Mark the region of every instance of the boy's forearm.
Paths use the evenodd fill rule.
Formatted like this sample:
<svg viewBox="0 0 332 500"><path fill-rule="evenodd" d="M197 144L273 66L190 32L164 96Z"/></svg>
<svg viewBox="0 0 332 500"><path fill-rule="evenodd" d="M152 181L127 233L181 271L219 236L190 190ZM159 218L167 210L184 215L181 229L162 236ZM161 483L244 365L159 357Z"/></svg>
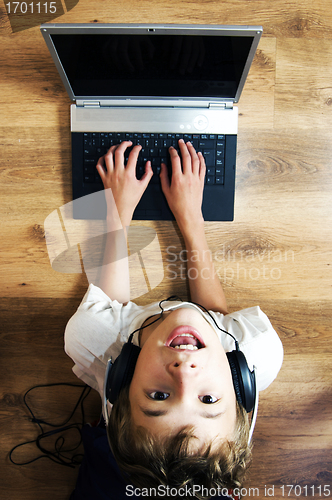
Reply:
<svg viewBox="0 0 332 500"><path fill-rule="evenodd" d="M188 275L191 300L202 305L207 309L226 314L227 310L226 299L218 276L215 270L211 252L207 244L204 227L204 221L202 220L193 225L180 228L184 239L187 252L187 271Z"/></svg>
<svg viewBox="0 0 332 500"><path fill-rule="evenodd" d="M121 222L112 218L107 218L107 233L104 254L103 264L98 285L112 300L116 300L121 303L127 303L130 299L130 289L129 270L127 244L127 237L128 227L122 226Z"/></svg>

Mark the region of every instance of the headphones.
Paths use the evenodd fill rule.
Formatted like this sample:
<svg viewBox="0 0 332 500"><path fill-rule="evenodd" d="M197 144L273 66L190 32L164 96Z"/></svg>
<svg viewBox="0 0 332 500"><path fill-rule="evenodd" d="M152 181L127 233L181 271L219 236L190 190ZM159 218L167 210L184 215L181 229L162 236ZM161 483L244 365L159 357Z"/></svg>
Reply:
<svg viewBox="0 0 332 500"><path fill-rule="evenodd" d="M226 353L232 376L233 385L238 403L248 412L253 412L249 436L250 443L253 431L257 415L258 403L258 391L256 387L256 379L255 368L251 371L246 360L245 356L239 347L238 342L233 335L219 327L212 315L202 306L193 302L189 302L201 308L208 314L215 324L218 329L231 336L235 342L235 350ZM108 426L107 401L112 404L117 400L122 389L130 384L133 376L136 364L141 348L132 343L133 335L142 328L133 331L128 340L124 345L119 355L113 364L112 359L108 360L104 385L104 407L106 418L106 423ZM144 327L149 326L160 319L164 311L163 307L161 306L162 302L173 300L183 300L176 296L172 296L167 299L162 300L159 304L161 312L159 317Z"/></svg>

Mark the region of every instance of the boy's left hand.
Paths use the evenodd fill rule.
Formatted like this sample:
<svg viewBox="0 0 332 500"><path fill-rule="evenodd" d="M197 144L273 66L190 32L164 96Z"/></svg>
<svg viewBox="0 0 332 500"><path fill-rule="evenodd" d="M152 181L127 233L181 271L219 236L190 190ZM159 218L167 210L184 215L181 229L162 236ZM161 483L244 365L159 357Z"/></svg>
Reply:
<svg viewBox="0 0 332 500"><path fill-rule="evenodd" d="M104 186L108 211L109 216L113 215L109 211L112 211L112 200L108 199L107 190L111 189L112 194L121 222L124 227L129 226L135 209L143 194L153 174L151 163L147 162L145 168L145 172L143 176L139 181L136 177L136 165L141 146L134 146L130 153L126 166L124 155L126 149L132 145L132 141L125 141L119 145L113 146L108 150L107 154L99 159L96 167Z"/></svg>

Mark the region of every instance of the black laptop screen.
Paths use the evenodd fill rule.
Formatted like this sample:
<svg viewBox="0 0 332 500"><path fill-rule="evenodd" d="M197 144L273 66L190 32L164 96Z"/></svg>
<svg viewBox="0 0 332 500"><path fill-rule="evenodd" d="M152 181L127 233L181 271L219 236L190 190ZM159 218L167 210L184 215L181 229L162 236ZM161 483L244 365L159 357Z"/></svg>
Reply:
<svg viewBox="0 0 332 500"><path fill-rule="evenodd" d="M150 35L141 35L69 34L63 35L52 34L51 38L75 96L94 97L152 97L217 98L234 99L243 73L254 38L250 36Z"/></svg>

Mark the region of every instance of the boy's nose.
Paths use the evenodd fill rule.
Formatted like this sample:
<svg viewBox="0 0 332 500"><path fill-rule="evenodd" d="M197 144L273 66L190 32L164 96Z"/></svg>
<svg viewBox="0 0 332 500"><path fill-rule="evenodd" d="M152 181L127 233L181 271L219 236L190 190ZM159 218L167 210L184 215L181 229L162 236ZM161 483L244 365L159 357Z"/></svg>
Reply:
<svg viewBox="0 0 332 500"><path fill-rule="evenodd" d="M198 376L200 372L199 368L197 364L191 360L177 360L170 363L168 368L171 376L175 385L178 396L182 398L188 396L191 392L195 388L197 384Z"/></svg>
<svg viewBox="0 0 332 500"><path fill-rule="evenodd" d="M174 377L181 378L187 376L194 377L197 375L198 371L198 366L196 362L191 359L179 359L172 361L169 365L169 371Z"/></svg>

